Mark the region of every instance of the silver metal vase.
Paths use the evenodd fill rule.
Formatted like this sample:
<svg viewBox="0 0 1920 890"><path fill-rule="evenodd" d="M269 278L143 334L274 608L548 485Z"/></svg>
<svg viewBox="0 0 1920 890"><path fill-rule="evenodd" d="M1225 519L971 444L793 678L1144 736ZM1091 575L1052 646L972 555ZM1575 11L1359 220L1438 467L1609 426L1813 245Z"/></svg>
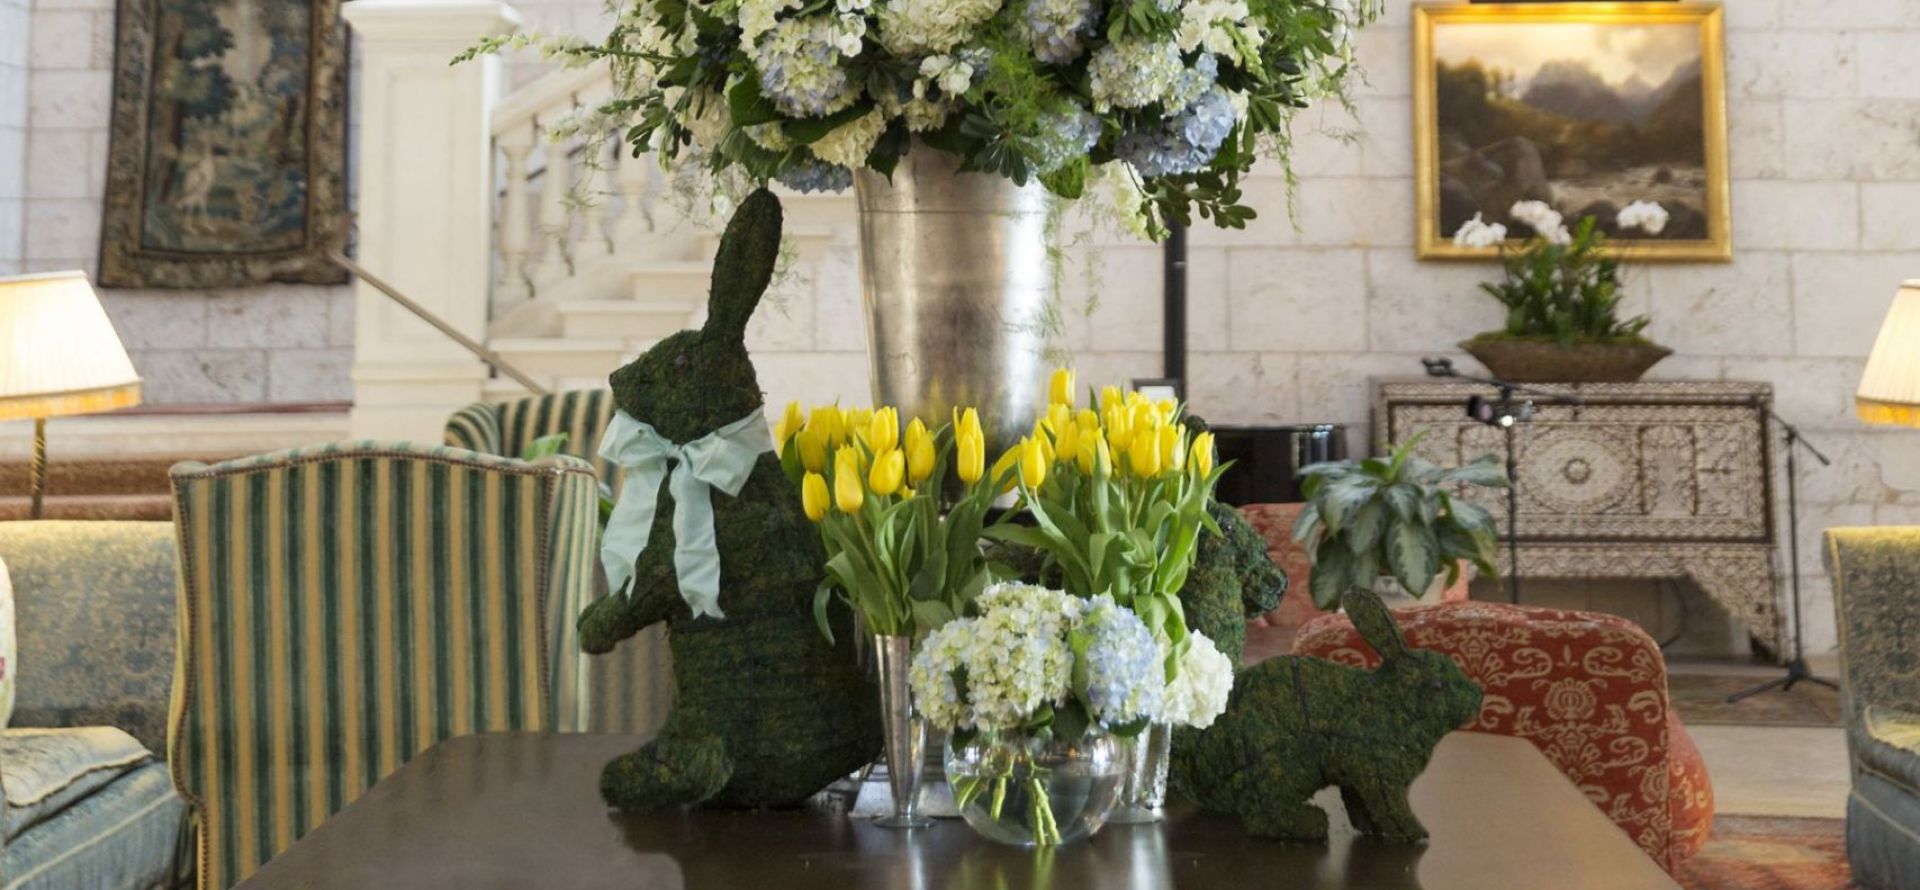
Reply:
<svg viewBox="0 0 1920 890"><path fill-rule="evenodd" d="M912 655L912 639L907 635L876 635L874 639L885 744L886 770L892 802L891 811L877 818L875 824L895 828L921 828L931 824L931 819L920 812L919 805L926 735L924 721L913 712L907 672Z"/></svg>
<svg viewBox="0 0 1920 890"><path fill-rule="evenodd" d="M1048 232L1049 195L1037 181L1021 187L999 175L959 172L959 158L916 141L889 178L867 169L855 172L861 239L862 287L867 321L874 400L938 426L956 405L979 407L987 437L989 462L1030 430L1043 398L1047 331L1054 308Z"/></svg>

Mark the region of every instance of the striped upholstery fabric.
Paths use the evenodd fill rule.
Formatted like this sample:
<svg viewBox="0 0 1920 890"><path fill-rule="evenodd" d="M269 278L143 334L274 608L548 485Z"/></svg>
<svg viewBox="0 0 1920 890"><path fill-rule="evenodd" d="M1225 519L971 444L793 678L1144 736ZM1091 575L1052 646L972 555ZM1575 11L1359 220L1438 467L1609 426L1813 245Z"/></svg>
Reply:
<svg viewBox="0 0 1920 890"><path fill-rule="evenodd" d="M585 728L586 677L572 619L592 597L596 481L586 463L565 456L529 463L443 447L358 442L299 449L212 465L185 463L172 469L180 553L180 629L169 742L172 779L200 824L198 852L202 888L230 887L422 750L447 737L473 732Z"/></svg>
<svg viewBox="0 0 1920 890"><path fill-rule="evenodd" d="M618 468L596 457L600 439L615 409L609 390L578 390L543 396L532 396L506 402L472 404L453 414L446 423L444 435L447 445L515 458L534 440L563 431L569 435L563 452L591 460L604 483L616 492L620 481ZM658 731L670 709L673 692L670 654L663 623L645 629L610 653L592 659L591 730L651 736ZM596 590L604 596L604 581L597 581Z"/></svg>
<svg viewBox="0 0 1920 890"><path fill-rule="evenodd" d="M596 455L599 441L615 409L609 390L576 390L541 396L530 396L499 403L475 403L451 415L444 429L445 445L508 457L519 457L534 440L558 433L569 434L563 452L592 462L601 479L611 485L617 484L616 468Z"/></svg>

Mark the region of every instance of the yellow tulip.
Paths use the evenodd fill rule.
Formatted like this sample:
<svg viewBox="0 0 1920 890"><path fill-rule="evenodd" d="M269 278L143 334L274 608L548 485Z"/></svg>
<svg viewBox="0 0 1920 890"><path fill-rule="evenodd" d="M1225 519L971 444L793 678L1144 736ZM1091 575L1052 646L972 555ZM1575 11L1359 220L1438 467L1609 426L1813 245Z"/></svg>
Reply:
<svg viewBox="0 0 1920 890"><path fill-rule="evenodd" d="M1064 367L1053 370L1049 382L1049 404L1060 405L1071 407L1074 401L1074 375L1070 369Z"/></svg>
<svg viewBox="0 0 1920 890"><path fill-rule="evenodd" d="M977 410L971 406L963 410L955 409L955 427L956 435L968 435L984 439L981 423Z"/></svg>
<svg viewBox="0 0 1920 890"><path fill-rule="evenodd" d="M864 440L868 434L873 413L871 409L863 407L844 410L842 441L857 437Z"/></svg>
<svg viewBox="0 0 1920 890"><path fill-rule="evenodd" d="M1103 414L1115 406L1124 404L1124 398L1121 390L1116 386L1109 385L1102 387L1099 400L1099 406Z"/></svg>
<svg viewBox="0 0 1920 890"><path fill-rule="evenodd" d="M1072 409L1068 406L1057 402L1049 405L1040 422L1043 427L1057 436L1063 426L1074 423L1074 415Z"/></svg>
<svg viewBox="0 0 1920 890"><path fill-rule="evenodd" d="M1133 429L1128 411L1121 405L1104 411L1104 426L1107 442L1114 451L1124 453L1129 447L1133 439Z"/></svg>
<svg viewBox="0 0 1920 890"><path fill-rule="evenodd" d="M869 487L875 494L884 496L893 494L901 488L905 472L905 455L899 449L890 449L876 456L868 478Z"/></svg>
<svg viewBox="0 0 1920 890"><path fill-rule="evenodd" d="M1143 399L1131 405L1130 424L1136 434L1143 431L1157 428L1163 422L1155 408L1152 404Z"/></svg>
<svg viewBox="0 0 1920 890"><path fill-rule="evenodd" d="M1195 475L1202 477L1210 475L1214 467L1215 459L1214 447L1215 443L1214 434L1209 431L1195 435L1191 448L1191 466Z"/></svg>
<svg viewBox="0 0 1920 890"><path fill-rule="evenodd" d="M1045 452L1044 440L1036 437L1025 440L1019 449L1019 474L1022 484L1029 489L1038 488L1044 483L1051 460Z"/></svg>
<svg viewBox="0 0 1920 890"><path fill-rule="evenodd" d="M1050 465L1056 455L1056 448L1051 437L1047 433L1044 422L1036 421L1031 436L1032 441L1036 443L1040 448L1044 457Z"/></svg>
<svg viewBox="0 0 1920 890"><path fill-rule="evenodd" d="M867 424L866 442L876 454L896 449L899 442L899 425L897 409L891 407L884 407L873 412Z"/></svg>
<svg viewBox="0 0 1920 890"><path fill-rule="evenodd" d="M913 484L917 485L930 476L933 471L936 457L936 451L933 438L922 421L915 417L910 423L906 431L905 446L908 478Z"/></svg>
<svg viewBox="0 0 1920 890"><path fill-rule="evenodd" d="M1078 423L1069 418L1054 427L1053 449L1059 455L1071 458L1078 455L1082 437Z"/></svg>
<svg viewBox="0 0 1920 890"><path fill-rule="evenodd" d="M817 472L807 472L802 483L802 503L805 514L811 521L818 522L824 518L829 507L830 497L825 478Z"/></svg>
<svg viewBox="0 0 1920 890"><path fill-rule="evenodd" d="M1103 439L1095 439L1095 451L1094 474L1097 479L1104 479L1110 477L1113 471L1112 460L1112 455L1107 442Z"/></svg>
<svg viewBox="0 0 1920 890"><path fill-rule="evenodd" d="M1098 451L1104 448L1105 444L1097 434L1080 437L1074 452L1076 463L1083 474L1092 475L1094 471Z"/></svg>
<svg viewBox="0 0 1920 890"><path fill-rule="evenodd" d="M838 406L818 406L808 418L806 428L817 432L824 447L836 448L844 442L845 431L843 415Z"/></svg>
<svg viewBox="0 0 1920 890"><path fill-rule="evenodd" d="M1177 425L1170 424L1159 427L1159 465L1164 469L1177 471L1183 468L1186 456L1181 434L1183 429Z"/></svg>
<svg viewBox="0 0 1920 890"><path fill-rule="evenodd" d="M774 430L774 436L776 444L776 453L783 452L787 443L805 424L805 418L797 401L789 401L782 417L776 424Z"/></svg>
<svg viewBox="0 0 1920 890"><path fill-rule="evenodd" d="M971 432L963 427L956 433L956 472L963 483L971 485L981 480L985 468L984 463L985 444L983 435L976 431Z"/></svg>
<svg viewBox="0 0 1920 890"><path fill-rule="evenodd" d="M1165 399L1155 404L1155 409L1163 422L1170 423L1177 418L1179 411L1178 403L1171 399Z"/></svg>
<svg viewBox="0 0 1920 890"><path fill-rule="evenodd" d="M795 436L795 442L802 464L806 470L817 473L824 472L828 442L826 433L809 422L806 426L802 427Z"/></svg>
<svg viewBox="0 0 1920 890"><path fill-rule="evenodd" d="M835 504L841 513L852 514L859 510L864 500L864 491L862 487L858 452L851 446L843 446L835 453L834 484Z"/></svg>
<svg viewBox="0 0 1920 890"><path fill-rule="evenodd" d="M1024 446L1028 440L1023 439L1005 452L995 462L989 473L989 477L994 483L999 484L1003 493L1011 489L1016 481L1016 472Z"/></svg>
<svg viewBox="0 0 1920 890"><path fill-rule="evenodd" d="M1158 475L1160 470L1159 463L1160 450L1157 433L1151 429L1136 433L1128 450L1128 456L1131 472L1142 478L1148 478Z"/></svg>

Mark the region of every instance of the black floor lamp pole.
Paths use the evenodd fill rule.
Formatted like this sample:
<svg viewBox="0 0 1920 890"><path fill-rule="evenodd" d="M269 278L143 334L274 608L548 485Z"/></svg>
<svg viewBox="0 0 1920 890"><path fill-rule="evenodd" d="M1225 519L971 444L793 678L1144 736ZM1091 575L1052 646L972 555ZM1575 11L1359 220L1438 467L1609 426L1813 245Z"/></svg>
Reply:
<svg viewBox="0 0 1920 890"><path fill-rule="evenodd" d="M1830 460L1802 437L1798 429L1775 413L1763 402L1758 405L1764 413L1763 424L1769 419L1781 427L1786 459L1788 502L1791 615L1793 638L1792 652L1786 668L1786 675L1727 696L1726 701L1731 704L1773 689L1788 691L1802 681L1837 689L1836 682L1813 675L1805 660L1802 627L1797 495L1797 450L1803 447L1824 466L1830 465Z"/></svg>
<svg viewBox="0 0 1920 890"><path fill-rule="evenodd" d="M1168 234L1163 245L1163 376L1173 380L1181 399L1187 396L1187 232L1185 227L1177 223L1170 223Z"/></svg>

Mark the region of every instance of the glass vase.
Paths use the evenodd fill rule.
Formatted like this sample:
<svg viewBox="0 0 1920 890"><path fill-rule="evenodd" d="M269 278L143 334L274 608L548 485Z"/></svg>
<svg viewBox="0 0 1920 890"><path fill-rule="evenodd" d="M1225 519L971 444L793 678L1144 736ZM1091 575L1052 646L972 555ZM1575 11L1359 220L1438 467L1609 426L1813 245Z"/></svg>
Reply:
<svg viewBox="0 0 1920 890"><path fill-rule="evenodd" d="M1117 824L1135 824L1156 822L1162 820L1167 785L1170 754L1171 725L1164 723L1153 723L1133 738L1120 742L1125 768L1117 795L1117 802L1107 821Z"/></svg>
<svg viewBox="0 0 1920 890"><path fill-rule="evenodd" d="M950 739L946 749L945 768L947 781L962 817L980 835L995 842L1020 847L1056 846L1089 836L1104 824L1117 798L1124 767L1120 746L1110 737L1097 732L1074 744L1025 734L979 734L958 744Z"/></svg>
<svg viewBox="0 0 1920 890"><path fill-rule="evenodd" d="M891 811L875 819L876 824L886 827L907 829L927 827L932 820L921 813L919 807L926 727L922 719L914 712L908 682L908 671L912 655L912 637L896 635L876 635L874 640L885 745L886 772L892 804Z"/></svg>

